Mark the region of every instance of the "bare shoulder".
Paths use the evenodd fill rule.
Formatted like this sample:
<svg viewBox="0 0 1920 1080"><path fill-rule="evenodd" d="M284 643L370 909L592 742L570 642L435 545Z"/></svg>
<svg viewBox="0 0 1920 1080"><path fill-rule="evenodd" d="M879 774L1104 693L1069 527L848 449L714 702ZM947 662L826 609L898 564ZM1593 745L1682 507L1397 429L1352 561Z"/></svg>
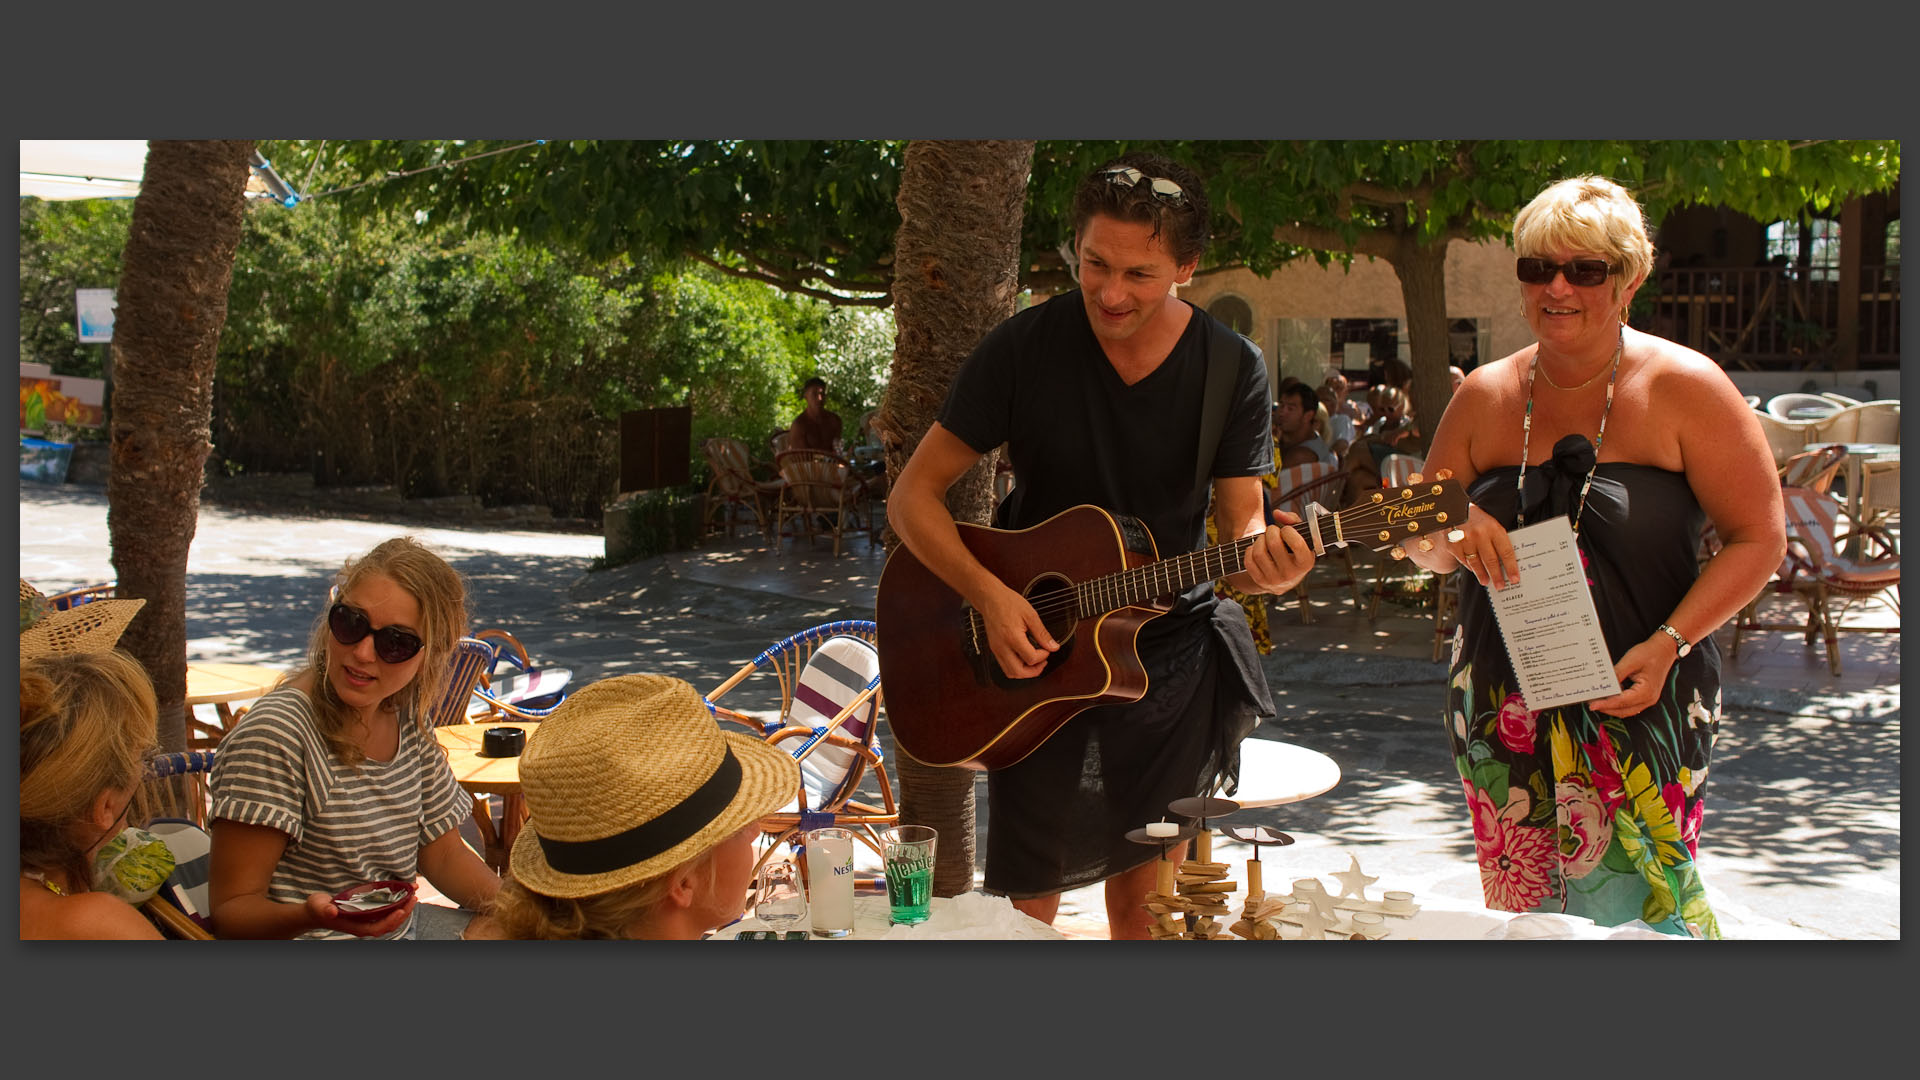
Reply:
<svg viewBox="0 0 1920 1080"><path fill-rule="evenodd" d="M1728 410L1737 416L1749 410L1744 397L1722 367L1704 354L1664 338L1629 330L1629 342L1641 352L1652 401L1689 410Z"/></svg>
<svg viewBox="0 0 1920 1080"><path fill-rule="evenodd" d="M108 893L88 892L66 897L48 898L51 902L22 907L21 938L81 940L157 940L162 936L133 905Z"/></svg>

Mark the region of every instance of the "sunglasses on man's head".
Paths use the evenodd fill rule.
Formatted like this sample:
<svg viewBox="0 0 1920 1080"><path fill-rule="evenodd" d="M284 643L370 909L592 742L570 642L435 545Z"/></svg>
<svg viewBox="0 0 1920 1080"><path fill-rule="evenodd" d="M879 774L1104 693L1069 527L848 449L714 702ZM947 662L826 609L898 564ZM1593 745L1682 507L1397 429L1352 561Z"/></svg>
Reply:
<svg viewBox="0 0 1920 1080"><path fill-rule="evenodd" d="M1563 272L1569 285L1587 287L1600 285L1619 269L1602 259L1588 258L1576 258L1565 264L1558 264L1539 257L1521 257L1516 260L1516 276L1521 282L1534 285L1550 285L1556 275Z"/></svg>
<svg viewBox="0 0 1920 1080"><path fill-rule="evenodd" d="M425 644L414 633L392 626L374 629L364 613L341 602L335 602L328 612L329 629L336 640L346 646L354 646L369 635L373 636L375 654L381 661L392 664L403 663L417 654Z"/></svg>
<svg viewBox="0 0 1920 1080"><path fill-rule="evenodd" d="M1156 198L1173 203L1184 203L1186 197L1183 189L1170 179L1146 177L1140 170L1130 167L1115 167L1104 172L1110 183L1126 187L1137 187L1143 180L1148 182L1149 190Z"/></svg>

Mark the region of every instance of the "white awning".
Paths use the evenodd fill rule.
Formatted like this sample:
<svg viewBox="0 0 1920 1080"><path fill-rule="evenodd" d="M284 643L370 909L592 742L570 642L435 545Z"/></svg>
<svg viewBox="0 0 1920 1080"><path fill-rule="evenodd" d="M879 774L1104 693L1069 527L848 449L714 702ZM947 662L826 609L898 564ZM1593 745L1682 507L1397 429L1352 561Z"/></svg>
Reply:
<svg viewBox="0 0 1920 1080"><path fill-rule="evenodd" d="M137 194L143 173L148 143L144 140L20 140L20 195L52 200L95 198L130 198Z"/></svg>
<svg viewBox="0 0 1920 1080"><path fill-rule="evenodd" d="M138 194L149 144L144 140L20 140L20 195L50 200L68 200L92 198L131 198ZM247 196L268 197L267 187L256 173L249 172Z"/></svg>

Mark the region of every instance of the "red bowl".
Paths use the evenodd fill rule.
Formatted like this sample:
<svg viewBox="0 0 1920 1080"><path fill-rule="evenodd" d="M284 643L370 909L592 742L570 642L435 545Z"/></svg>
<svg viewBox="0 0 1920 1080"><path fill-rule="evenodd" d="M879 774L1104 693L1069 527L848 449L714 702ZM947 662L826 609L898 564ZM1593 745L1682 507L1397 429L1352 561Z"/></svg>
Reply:
<svg viewBox="0 0 1920 1080"><path fill-rule="evenodd" d="M333 898L336 902L349 899L358 894L382 888L403 889L406 895L391 903L372 909L357 911L342 909L338 912L341 918L359 921L375 921L404 906L416 890L415 882L396 880L385 880L356 885L335 894Z"/></svg>

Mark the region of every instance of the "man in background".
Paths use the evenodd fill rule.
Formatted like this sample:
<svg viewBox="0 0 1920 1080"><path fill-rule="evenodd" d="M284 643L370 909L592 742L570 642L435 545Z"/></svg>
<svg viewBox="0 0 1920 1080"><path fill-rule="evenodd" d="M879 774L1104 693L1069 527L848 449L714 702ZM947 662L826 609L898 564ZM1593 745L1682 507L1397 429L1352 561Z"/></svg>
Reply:
<svg viewBox="0 0 1920 1080"><path fill-rule="evenodd" d="M816 376L807 380L803 387L804 411L795 417L789 428L788 450L817 450L837 454L841 452L843 421L839 415L826 409L824 405L827 389L824 379Z"/></svg>

